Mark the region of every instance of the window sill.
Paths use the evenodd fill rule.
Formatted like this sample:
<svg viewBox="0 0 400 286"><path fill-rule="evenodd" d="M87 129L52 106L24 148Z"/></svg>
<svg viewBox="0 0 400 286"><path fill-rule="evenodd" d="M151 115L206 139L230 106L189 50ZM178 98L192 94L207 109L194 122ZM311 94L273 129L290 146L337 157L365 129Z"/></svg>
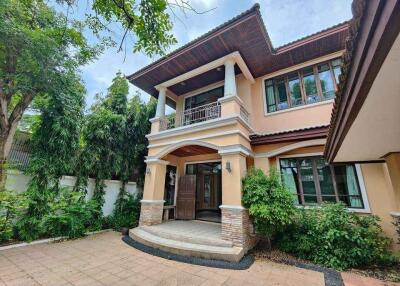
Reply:
<svg viewBox="0 0 400 286"><path fill-rule="evenodd" d="M303 105L295 107L277 111L269 113L266 113L265 111L264 115L265 117L277 115L288 112L296 111L308 108L310 108L323 105L330 104L334 102L334 99L331 99L323 101L316 103Z"/></svg>
<svg viewBox="0 0 400 286"><path fill-rule="evenodd" d="M371 214L371 212L370 210L365 208L361 209L357 208L348 208L346 209L350 212L359 213L367 214ZM316 208L320 209L321 207L322 206L314 205L316 206L306 205L296 205L297 208L302 209L312 209Z"/></svg>

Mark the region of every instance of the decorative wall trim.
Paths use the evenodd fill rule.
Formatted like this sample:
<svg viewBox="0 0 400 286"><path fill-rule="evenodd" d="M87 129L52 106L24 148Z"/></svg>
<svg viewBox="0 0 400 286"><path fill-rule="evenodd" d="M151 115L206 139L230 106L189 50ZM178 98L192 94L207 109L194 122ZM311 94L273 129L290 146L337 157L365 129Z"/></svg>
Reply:
<svg viewBox="0 0 400 286"><path fill-rule="evenodd" d="M249 132L254 133L254 131L247 122L238 115L231 115L233 116L218 118L193 124L166 130L153 134L149 134L145 136L150 140L156 140L179 136L180 135L207 130L211 128L217 128L225 126L232 125L238 122L238 121L247 128Z"/></svg>
<svg viewBox="0 0 400 286"><path fill-rule="evenodd" d="M220 205L219 208L222 209L233 209L244 210L247 208L242 207L244 206L232 205Z"/></svg>
<svg viewBox="0 0 400 286"><path fill-rule="evenodd" d="M142 199L140 202L143 204L164 204L165 200L146 200Z"/></svg>
<svg viewBox="0 0 400 286"><path fill-rule="evenodd" d="M239 135L246 140L250 142L249 136L246 135L246 134L239 130L234 130L230 131L220 132L213 133L203 136L195 137L190 140L200 140L218 137L222 136L235 135ZM178 141L171 141L166 143L152 144L148 145L148 148L153 148L171 145L174 144L178 144L183 141L179 140L176 140Z"/></svg>
<svg viewBox="0 0 400 286"><path fill-rule="evenodd" d="M316 146L323 145L326 143L326 139L313 139L315 140L311 140L298 142L278 148L269 152L261 153L257 153L253 156L256 158L267 158L274 157L281 154L285 153L289 151L305 147Z"/></svg>
<svg viewBox="0 0 400 286"><path fill-rule="evenodd" d="M157 160L162 161L164 161L159 159L182 147L190 145L194 145L206 147L213 149L217 151L219 150L219 146L210 143L198 140L185 140L184 141L180 141L180 142L175 144L171 144L162 150L154 156L148 156L149 160Z"/></svg>
<svg viewBox="0 0 400 286"><path fill-rule="evenodd" d="M165 160L162 160L158 158L147 156L145 161L143 161L147 164L154 164L154 163L167 165L171 163Z"/></svg>
<svg viewBox="0 0 400 286"><path fill-rule="evenodd" d="M220 103L223 103L228 102L233 100L237 102L239 105L243 106L244 104L242 99L237 95L234 96L222 97L218 99L219 104Z"/></svg>
<svg viewBox="0 0 400 286"><path fill-rule="evenodd" d="M153 123L158 121L162 118L158 117L154 117L148 120L150 121L148 122Z"/></svg>
<svg viewBox="0 0 400 286"><path fill-rule="evenodd" d="M222 156L222 155L241 154L247 156L254 156L253 152L247 148L240 144L234 144L236 145L231 145L220 147L218 154Z"/></svg>

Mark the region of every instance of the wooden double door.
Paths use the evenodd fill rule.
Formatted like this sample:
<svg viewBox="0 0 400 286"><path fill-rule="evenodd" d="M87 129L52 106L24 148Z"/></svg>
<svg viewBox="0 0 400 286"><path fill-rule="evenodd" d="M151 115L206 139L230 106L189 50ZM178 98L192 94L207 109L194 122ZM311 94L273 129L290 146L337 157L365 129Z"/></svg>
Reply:
<svg viewBox="0 0 400 286"><path fill-rule="evenodd" d="M221 174L198 174L196 180L196 211L209 210L215 210L215 211L219 210L219 207L221 199Z"/></svg>
<svg viewBox="0 0 400 286"><path fill-rule="evenodd" d="M197 174L187 175L180 177L179 181L177 199L177 219L191 220L196 218L196 212L209 211L219 212L219 206L222 201L221 178L221 173L199 173Z"/></svg>

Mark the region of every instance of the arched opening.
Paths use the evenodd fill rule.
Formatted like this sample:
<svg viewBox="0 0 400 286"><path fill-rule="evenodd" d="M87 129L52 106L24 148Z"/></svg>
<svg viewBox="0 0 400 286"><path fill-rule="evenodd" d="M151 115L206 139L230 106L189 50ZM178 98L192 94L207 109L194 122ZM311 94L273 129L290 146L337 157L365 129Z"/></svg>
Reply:
<svg viewBox="0 0 400 286"><path fill-rule="evenodd" d="M172 216L168 213L169 218L188 220L194 219L215 222L221 222L221 211L219 207L222 203L222 174L221 157L218 153L217 148L209 144L194 145L193 144L182 146L175 148L161 158L169 163L166 168L165 188L164 197L166 210L169 208L174 210L174 215Z"/></svg>

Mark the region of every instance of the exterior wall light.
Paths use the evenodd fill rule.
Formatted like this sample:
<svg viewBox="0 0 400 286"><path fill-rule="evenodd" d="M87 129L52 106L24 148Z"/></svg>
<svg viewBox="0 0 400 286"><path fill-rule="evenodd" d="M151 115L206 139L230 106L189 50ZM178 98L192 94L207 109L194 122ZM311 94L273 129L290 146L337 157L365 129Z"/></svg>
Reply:
<svg viewBox="0 0 400 286"><path fill-rule="evenodd" d="M149 175L151 174L151 171L149 167L147 167L146 170L146 174Z"/></svg>
<svg viewBox="0 0 400 286"><path fill-rule="evenodd" d="M226 169L230 174L232 172L231 165L229 161L227 161L226 164L225 169L226 167Z"/></svg>

